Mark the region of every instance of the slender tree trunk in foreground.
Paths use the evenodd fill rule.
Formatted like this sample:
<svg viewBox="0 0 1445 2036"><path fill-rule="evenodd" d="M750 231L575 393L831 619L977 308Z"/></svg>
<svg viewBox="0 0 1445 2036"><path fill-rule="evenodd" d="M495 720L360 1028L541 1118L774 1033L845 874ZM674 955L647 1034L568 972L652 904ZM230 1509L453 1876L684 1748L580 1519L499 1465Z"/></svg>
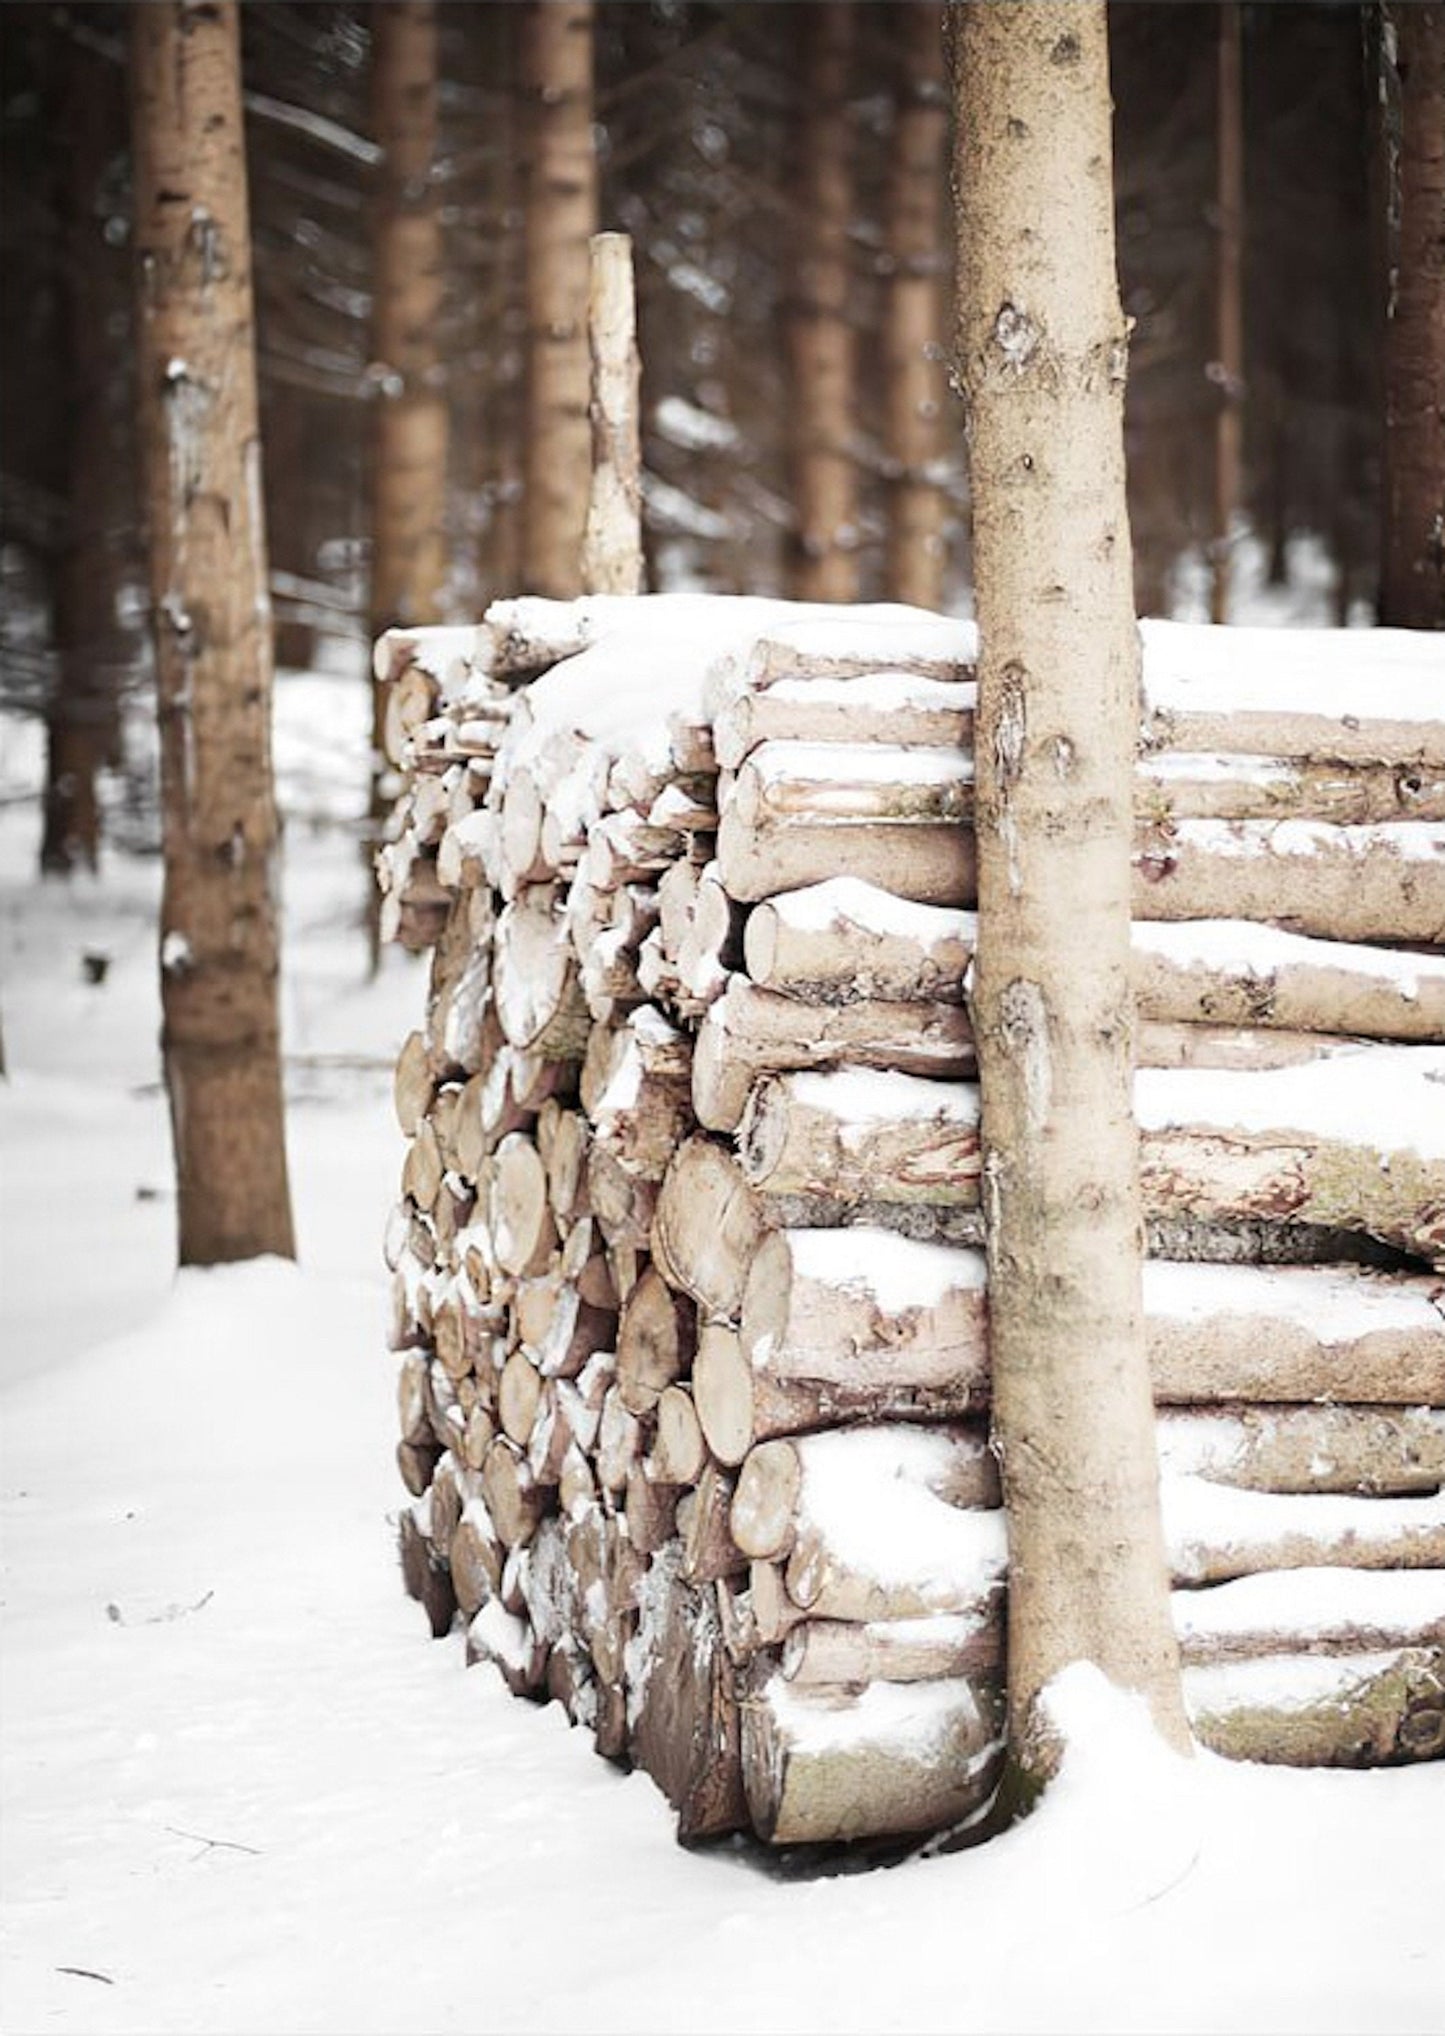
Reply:
<svg viewBox="0 0 1445 2036"><path fill-rule="evenodd" d="M1445 628L1445 5L1414 2L1387 9L1387 25L1393 27L1399 86L1398 235L1392 253L1385 354L1384 530L1381 623L1433 629Z"/></svg>
<svg viewBox="0 0 1445 2036"><path fill-rule="evenodd" d="M524 580L529 591L567 599L581 592L581 555L591 473L587 323L590 238L597 224L597 171L593 140L593 14L590 0L531 0L524 26L524 83L529 110L528 189L524 224L529 341L524 517Z"/></svg>
<svg viewBox="0 0 1445 2036"><path fill-rule="evenodd" d="M941 344L943 333L942 275L945 267L944 171L948 129L948 104L943 69L941 9L930 0L899 8L895 17L903 67L890 167L884 341L886 385L886 447L889 481L885 590L888 598L931 608L942 606L944 557L944 499L933 473L942 454L945 386Z"/></svg>
<svg viewBox="0 0 1445 2036"><path fill-rule="evenodd" d="M796 525L790 563L789 594L798 599L845 602L855 599L857 583L856 545L857 477L849 442L855 424L855 346L850 320L849 223L852 200L847 102L854 31L853 8L846 0L812 0L801 11L797 172L792 195L800 214L801 235L794 299L787 320L791 454Z"/></svg>
<svg viewBox="0 0 1445 2036"><path fill-rule="evenodd" d="M257 422L251 275L236 6L151 0L132 8L131 64L139 305L138 360L142 457L158 682L165 872L161 926L163 1049L177 1167L180 1262L202 1264L294 1251L284 1138L277 999L279 957L275 905L278 834L270 755L272 654Z"/></svg>
<svg viewBox="0 0 1445 2036"><path fill-rule="evenodd" d="M594 235L590 245L589 346L591 361L591 483L582 562L583 591L635 595L644 590L641 521L640 372L631 238L623 233Z"/></svg>
<svg viewBox="0 0 1445 2036"><path fill-rule="evenodd" d="M983 1099L983 1205L987 1224L995 1440L1001 1459L1009 1538L1009 1735L1013 1792L1026 1801L1058 1758L1035 1701L1052 1676L1081 1658L1147 1698L1163 1735L1189 1745L1169 1603L1141 1301L1138 1143L1132 1114L1129 865L1139 662L1123 469L1122 410L1128 348L1114 265L1110 112L1104 6L1019 3L950 8L959 198L958 381L964 393L971 457L980 664L976 747L979 914L973 1013Z"/></svg>

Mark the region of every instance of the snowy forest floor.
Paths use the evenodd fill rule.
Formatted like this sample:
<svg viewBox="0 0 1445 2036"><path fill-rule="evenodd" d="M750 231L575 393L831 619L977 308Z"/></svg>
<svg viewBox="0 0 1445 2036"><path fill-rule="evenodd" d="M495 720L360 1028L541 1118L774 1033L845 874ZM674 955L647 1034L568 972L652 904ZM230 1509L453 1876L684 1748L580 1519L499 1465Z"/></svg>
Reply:
<svg viewBox="0 0 1445 2036"><path fill-rule="evenodd" d="M560 1714L511 1699L490 1667L464 1671L460 1639L435 1646L401 1588L394 1550L394 1403L379 1239L403 1155L390 1104L390 1060L424 998L424 967L397 955L366 985L353 816L365 766L364 695L355 681L289 677L279 686L277 752L287 824L285 875L289 1141L302 1261L174 1276L169 1142L157 1054L156 860L111 854L98 881L38 883L38 738L32 725L0 723L0 989L9 1081L0 1084L0 1483L3 1579L0 2029L26 2031L1420 2031L1445 2029L1445 1764L1365 1775L1173 1762L1085 1675L1072 1680L1077 1741L1063 1778L1031 1821L981 1851L844 1877L784 1880L747 1847L683 1853L651 1782L615 1773ZM103 983L86 981L86 955L109 957Z"/></svg>

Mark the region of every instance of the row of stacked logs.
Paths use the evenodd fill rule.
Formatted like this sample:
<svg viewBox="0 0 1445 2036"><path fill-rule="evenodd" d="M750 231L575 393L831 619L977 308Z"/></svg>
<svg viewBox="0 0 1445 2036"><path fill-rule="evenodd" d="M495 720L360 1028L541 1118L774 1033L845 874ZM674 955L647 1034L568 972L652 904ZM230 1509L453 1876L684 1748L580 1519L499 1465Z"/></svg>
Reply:
<svg viewBox="0 0 1445 2036"><path fill-rule="evenodd" d="M778 1844L937 1829L978 1807L998 1770L1006 1542L986 1424L988 1387L976 1089L965 993L973 942L969 632L922 614L679 598L496 603L479 630L384 638L391 758L407 779L382 871L387 928L412 947L434 943L427 1017L398 1062L396 1108L409 1145L388 1245L399 1378L405 1577L442 1633L461 1611L471 1658L492 1660L515 1691L558 1698L607 1755L647 1767L675 1805L684 1839L747 1827ZM1223 1752L1303 1762L1424 1758L1445 1749L1445 1291L1434 1274L1445 1248L1445 900L1445 730L1410 674L1324 676L1253 684L1244 710L1182 662L1210 632L1163 632L1149 647L1137 865L1138 1112L1151 1251L1144 1289L1176 1610L1196 1731Z"/></svg>

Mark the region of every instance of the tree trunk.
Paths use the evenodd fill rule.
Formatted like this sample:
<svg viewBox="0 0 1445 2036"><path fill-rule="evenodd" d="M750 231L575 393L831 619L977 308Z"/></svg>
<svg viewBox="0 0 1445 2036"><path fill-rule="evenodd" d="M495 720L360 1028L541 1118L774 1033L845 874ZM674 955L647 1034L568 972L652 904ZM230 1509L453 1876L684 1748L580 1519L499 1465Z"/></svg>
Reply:
<svg viewBox="0 0 1445 2036"><path fill-rule="evenodd" d="M444 278L439 188L433 181L437 123L437 25L432 0L383 0L371 9L373 129L382 154L375 195L372 356L378 368L371 473L372 561L368 627L373 642L389 627L438 623L447 564L445 530L448 418L441 382L439 338ZM388 683L378 678L373 690L372 850L389 807L383 777Z"/></svg>
<svg viewBox="0 0 1445 2036"><path fill-rule="evenodd" d="M889 489L885 589L888 599L939 609L943 599L945 502L935 474L943 452L944 379L942 281L947 265L944 213L948 106L943 73L941 12L934 0L924 0L895 12L901 71L889 171L883 346L886 384L885 445Z"/></svg>
<svg viewBox="0 0 1445 2036"><path fill-rule="evenodd" d="M1210 368L1218 389L1214 453L1214 533L1212 551L1211 620L1219 624L1229 621L1234 520L1240 505L1243 449L1244 345L1243 303L1244 145L1241 69L1241 10L1237 0L1224 0L1218 11L1216 210L1216 357Z"/></svg>
<svg viewBox="0 0 1445 2036"><path fill-rule="evenodd" d="M40 863L44 873L61 875L96 867L102 835L97 777L114 753L117 733L116 569L109 519L116 509L114 479L117 457L108 410L114 358L107 328L109 251L101 235L96 200L115 140L110 66L73 35L66 45L62 129L65 157L61 196L64 213L64 344L66 351L66 527L57 588L58 685L46 712L47 767Z"/></svg>
<svg viewBox="0 0 1445 2036"><path fill-rule="evenodd" d="M798 599L843 602L856 598L856 468L848 445L855 426L855 346L849 318L851 299L849 249L852 156L847 111L854 24L852 7L843 0L811 0L800 12L796 176L793 184L802 241L797 256L794 299L787 320L791 454L795 521L788 591Z"/></svg>
<svg viewBox="0 0 1445 2036"><path fill-rule="evenodd" d="M294 1251L285 1150L277 1000L279 957L275 910L277 823L270 763L271 641L256 402L251 275L236 7L160 0L132 9L132 73L139 303L138 369L160 728L165 873L161 925L163 1048L177 1166L180 1261L200 1264Z"/></svg>
<svg viewBox="0 0 1445 2036"><path fill-rule="evenodd" d="M1010 1549L1009 1742L1016 1783L1024 1796L1049 1776L1058 1754L1036 1727L1036 1699L1052 1677L1080 1657L1147 1698L1162 1735L1189 1746L1169 1602L1140 1287L1141 1210L1131 1097L1130 860L1139 667L1123 469L1122 408L1128 344L1115 275L1106 25L1103 5L1053 6L1027 0L1013 7L961 6L952 10L960 259L958 365L970 432L980 656L976 788L980 908L973 1009L983 1096L983 1195L989 1255L995 1434L1001 1457Z"/></svg>
<svg viewBox="0 0 1445 2036"><path fill-rule="evenodd" d="M1389 6L1399 78L1398 237L1392 252L1385 348L1384 517L1381 623L1431 629L1445 627L1445 335L1445 4L1414 4Z"/></svg>
<svg viewBox="0 0 1445 2036"><path fill-rule="evenodd" d="M525 471L523 578L529 590L568 599L581 590L581 557L591 475L587 325L590 238L597 222L597 172L593 143L593 10L589 0L532 0L524 27L524 81L531 122L525 236L529 353Z"/></svg>
<svg viewBox="0 0 1445 2036"><path fill-rule="evenodd" d="M640 362L638 353L631 239L626 234L604 233L591 238L588 325L591 366L591 483L582 559L582 584L589 593L638 594L644 589L641 532Z"/></svg>

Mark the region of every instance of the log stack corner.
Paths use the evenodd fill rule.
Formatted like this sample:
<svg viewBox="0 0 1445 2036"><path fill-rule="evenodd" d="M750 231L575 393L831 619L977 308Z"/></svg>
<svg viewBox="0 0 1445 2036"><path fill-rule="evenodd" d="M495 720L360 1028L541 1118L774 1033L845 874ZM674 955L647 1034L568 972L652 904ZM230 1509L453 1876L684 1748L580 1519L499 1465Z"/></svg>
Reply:
<svg viewBox="0 0 1445 2036"><path fill-rule="evenodd" d="M777 1846L888 1837L945 1827L985 1800L1000 1763L1006 1542L987 1424L986 1290L978 1198L978 1099L964 986L973 944L972 629L916 611L680 596L496 602L476 629L391 632L376 649L388 690L387 748L404 786L380 861L384 933L432 959L424 1020L400 1052L394 1094L407 1155L386 1242L398 1391L403 1575L438 1635L453 1629L520 1694L559 1701L609 1758L646 1767L673 1804L686 1841L744 1829ZM1439 645L1396 632L1252 632L1146 628L1135 889L1139 1124L1149 1238L1145 1299L1175 1610L1196 1734L1224 1754L1306 1764L1438 1758L1445 1743L1445 693Z"/></svg>

